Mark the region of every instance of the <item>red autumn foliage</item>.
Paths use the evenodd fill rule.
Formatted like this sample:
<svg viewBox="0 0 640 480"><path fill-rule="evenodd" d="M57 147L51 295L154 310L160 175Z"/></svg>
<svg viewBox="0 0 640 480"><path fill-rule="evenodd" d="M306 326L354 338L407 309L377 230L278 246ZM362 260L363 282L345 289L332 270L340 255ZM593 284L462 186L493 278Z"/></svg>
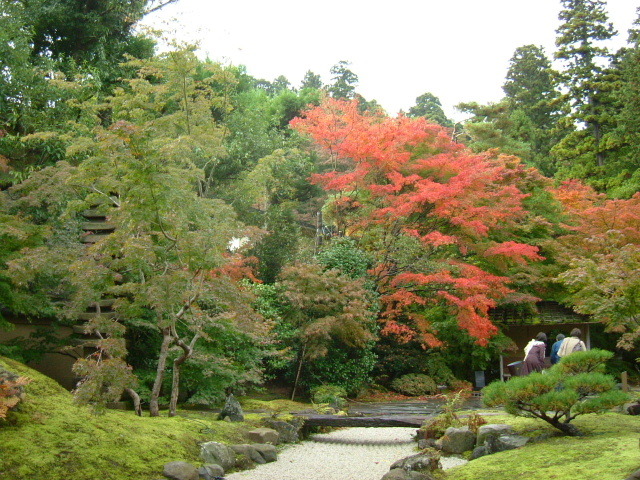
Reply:
<svg viewBox="0 0 640 480"><path fill-rule="evenodd" d="M312 176L312 180L334 195L332 206L336 224L352 237L369 238L375 230L380 241L371 243L383 260L370 272L378 279L378 290L382 293L384 333L395 335L401 342L416 338L431 346L438 345L437 332L428 318L422 314L426 306L445 302L456 315L459 326L485 344L498 330L489 320L487 312L501 298L512 292L507 286L509 278L491 274L473 265L474 261L524 263L541 258L536 247L511 241L500 241L495 232L508 232L525 214L521 201L527 196L518 189L516 179L524 176L525 168L513 157L502 157L493 152L477 155L451 140L447 131L423 118L388 117L373 113L359 113L356 101L327 99L320 106L312 108L291 122L293 128L311 137L325 158L329 171ZM399 237L416 238L422 251L418 258L429 258L428 264L402 262L392 243Z"/></svg>
<svg viewBox="0 0 640 480"><path fill-rule="evenodd" d="M253 256L247 257L235 254L228 254L227 257L228 261L220 267L211 271L210 274L213 277L227 277L236 283L244 279L248 279L255 283L263 283L255 275L255 270L258 262L257 258Z"/></svg>

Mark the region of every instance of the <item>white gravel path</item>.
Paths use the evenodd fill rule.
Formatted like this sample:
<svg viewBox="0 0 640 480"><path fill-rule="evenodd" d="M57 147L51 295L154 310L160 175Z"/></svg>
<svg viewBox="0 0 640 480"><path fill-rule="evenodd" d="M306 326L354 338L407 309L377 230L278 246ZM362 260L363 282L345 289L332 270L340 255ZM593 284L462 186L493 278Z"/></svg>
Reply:
<svg viewBox="0 0 640 480"><path fill-rule="evenodd" d="M416 428L399 427L397 428L350 428L336 431L326 434L315 434L309 440L285 448L279 454L278 461L258 466L254 469L230 474L225 477L229 480L380 480L394 462L402 458L417 453L416 444L413 438ZM443 469L450 468L466 461L454 457L442 458Z"/></svg>

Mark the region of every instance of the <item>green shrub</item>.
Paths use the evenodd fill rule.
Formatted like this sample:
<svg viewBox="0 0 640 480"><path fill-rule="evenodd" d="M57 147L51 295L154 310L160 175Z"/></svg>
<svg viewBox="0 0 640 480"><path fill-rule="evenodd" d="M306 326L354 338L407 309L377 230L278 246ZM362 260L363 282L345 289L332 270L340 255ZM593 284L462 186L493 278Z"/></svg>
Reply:
<svg viewBox="0 0 640 480"><path fill-rule="evenodd" d="M441 437L449 427L455 427L468 426L472 432L477 433L479 427L487 423L485 419L479 414L475 412L463 418L458 415L458 411L462 408L465 400L469 398L471 389L462 389L454 392L437 396L445 400L442 406L442 413L432 418L426 420L420 428L418 434L420 438L432 438L436 439Z"/></svg>
<svg viewBox="0 0 640 480"><path fill-rule="evenodd" d="M449 389L454 392L463 391L467 391L471 392L473 390L473 386L471 382L464 380L457 379L453 379L453 380L449 382Z"/></svg>
<svg viewBox="0 0 640 480"><path fill-rule="evenodd" d="M436 382L430 377L424 374L407 374L392 381L391 385L392 389L400 393L410 396L432 395L436 393L437 389Z"/></svg>
<svg viewBox="0 0 640 480"><path fill-rule="evenodd" d="M313 402L317 404L330 404L335 405L341 408L346 404L346 399L347 393L345 389L340 386L332 385L321 385L311 389L311 397Z"/></svg>
<svg viewBox="0 0 640 480"><path fill-rule="evenodd" d="M8 411L16 406L24 397L24 386L30 382L29 378L21 377L1 368L0 369L0 419L5 418Z"/></svg>
<svg viewBox="0 0 640 480"><path fill-rule="evenodd" d="M310 389L323 384L336 385L341 387L351 396L357 396L372 380L371 374L377 359L371 342L363 348L350 347L340 342L334 341L329 347L327 355L309 362L303 372L301 384Z"/></svg>

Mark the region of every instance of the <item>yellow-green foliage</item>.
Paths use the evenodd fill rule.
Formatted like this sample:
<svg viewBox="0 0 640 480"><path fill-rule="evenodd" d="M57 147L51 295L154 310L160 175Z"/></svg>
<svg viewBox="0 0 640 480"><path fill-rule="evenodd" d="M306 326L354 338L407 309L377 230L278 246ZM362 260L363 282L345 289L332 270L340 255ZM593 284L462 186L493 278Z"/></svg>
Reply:
<svg viewBox="0 0 640 480"><path fill-rule="evenodd" d="M249 398L239 400L244 411L251 410L261 411L271 413L279 413L303 410L310 408L310 405L285 399L280 399L264 400Z"/></svg>
<svg viewBox="0 0 640 480"><path fill-rule="evenodd" d="M621 480L640 467L640 452L638 446L640 427L640 417L624 415L616 413L590 414L578 418L574 422L585 435L581 437L566 437L550 426L533 419L518 418L509 416L491 418L491 423L509 423L520 433L529 436L544 434L552 435L549 439L536 443L529 444L522 448L489 455L472 461L465 465L447 471L447 478L458 480L503 480L532 477L559 480L591 479L606 480Z"/></svg>
<svg viewBox="0 0 640 480"><path fill-rule="evenodd" d="M52 380L16 362L0 357L0 366L32 380L25 388L26 398L15 411L10 411L5 421L0 420L0 478L10 480L66 480L70 478L77 480L149 480L161 477L163 465L168 462L182 460L199 465L199 441L244 442L242 432L259 424L259 417L251 415L248 422L235 423L214 421L215 415L199 416L194 413L187 414L196 421L181 417L136 417L132 412L108 411L102 415L93 415L89 408L75 405L70 394Z"/></svg>

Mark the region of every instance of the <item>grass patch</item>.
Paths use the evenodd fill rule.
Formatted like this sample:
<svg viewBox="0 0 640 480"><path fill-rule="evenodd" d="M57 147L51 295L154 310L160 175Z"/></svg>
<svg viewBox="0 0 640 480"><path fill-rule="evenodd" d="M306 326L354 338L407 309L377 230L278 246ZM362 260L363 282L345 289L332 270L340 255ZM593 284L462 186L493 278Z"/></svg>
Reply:
<svg viewBox="0 0 640 480"><path fill-rule="evenodd" d="M586 415L578 418L572 422L586 435L582 437L572 437L564 436L554 428L539 420L507 416L494 416L487 418L490 423L506 423L514 426L518 433L532 437L546 434L551 437L541 442L529 444L523 448L499 453L479 458L463 466L447 470L447 478L458 480L503 480L533 475L537 477L556 480L594 479L603 480L621 480L640 467L639 439L640 435L640 417L615 413Z"/></svg>
<svg viewBox="0 0 640 480"><path fill-rule="evenodd" d="M33 380L26 388L26 398L16 411L10 412L6 421L0 421L0 478L15 480L68 480L128 480L132 479L149 480L161 477L164 463L180 460L200 465L199 442L216 441L227 443L245 443L244 432L260 424L261 416L248 414L245 422L216 421L213 413L182 412L176 417L136 417L133 412L110 410L101 415L93 415L88 408L75 405L70 394L54 381L17 362L0 357L0 366Z"/></svg>

